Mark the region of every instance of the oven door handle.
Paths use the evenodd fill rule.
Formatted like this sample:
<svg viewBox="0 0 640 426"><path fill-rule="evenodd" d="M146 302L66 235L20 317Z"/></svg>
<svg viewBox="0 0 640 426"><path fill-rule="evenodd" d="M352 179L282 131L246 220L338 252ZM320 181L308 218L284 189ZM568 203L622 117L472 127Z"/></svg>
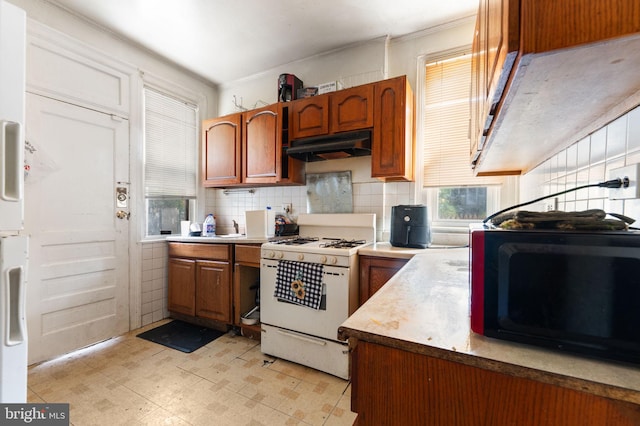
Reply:
<svg viewBox="0 0 640 426"><path fill-rule="evenodd" d="M279 329L278 328L277 333L281 334L287 337L289 337L310 343L312 343L321 346L325 346L326 342L323 340L310 337L296 333L291 332L284 330Z"/></svg>

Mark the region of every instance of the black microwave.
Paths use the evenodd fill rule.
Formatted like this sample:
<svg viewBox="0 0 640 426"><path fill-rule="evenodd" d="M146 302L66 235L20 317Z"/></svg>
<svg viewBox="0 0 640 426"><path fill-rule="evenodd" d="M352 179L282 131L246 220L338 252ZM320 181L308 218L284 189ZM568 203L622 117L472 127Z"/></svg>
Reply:
<svg viewBox="0 0 640 426"><path fill-rule="evenodd" d="M470 231L471 328L474 332L495 338L529 344L601 358L640 364L640 233L633 231L592 232L548 230L503 230L471 225Z"/></svg>

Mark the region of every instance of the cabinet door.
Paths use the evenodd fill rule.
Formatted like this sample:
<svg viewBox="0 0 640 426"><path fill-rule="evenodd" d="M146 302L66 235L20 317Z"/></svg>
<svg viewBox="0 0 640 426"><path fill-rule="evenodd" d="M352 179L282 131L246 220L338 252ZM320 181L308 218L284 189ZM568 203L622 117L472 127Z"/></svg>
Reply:
<svg viewBox="0 0 640 426"><path fill-rule="evenodd" d="M472 167L476 163L483 149L504 94L518 51L520 39L519 32L519 0L480 0L472 49L472 67L470 149Z"/></svg>
<svg viewBox="0 0 640 426"><path fill-rule="evenodd" d="M219 321L224 322L231 323L231 268L229 262L205 261L198 261L196 263L196 286L195 313L197 316Z"/></svg>
<svg viewBox="0 0 640 426"><path fill-rule="evenodd" d="M204 187L213 187L241 183L241 122L242 114L234 114L227 116L203 121L202 128L203 144L202 142L203 182Z"/></svg>
<svg viewBox="0 0 640 426"><path fill-rule="evenodd" d="M169 258L168 271L168 310L186 315L195 316L195 284L196 276L195 271L196 269L194 260L174 258Z"/></svg>
<svg viewBox="0 0 640 426"><path fill-rule="evenodd" d="M372 177L381 178L385 180L400 180L408 181L413 180L413 158L415 138L413 122L414 118L414 105L413 94L405 76L384 80L375 84L374 91L375 100L374 105L374 126L372 146Z"/></svg>
<svg viewBox="0 0 640 426"><path fill-rule="evenodd" d="M478 12L472 48L472 70L470 116L470 146L471 164L474 165L478 158L483 147L485 138L483 131L484 122L483 111L486 101L486 75L487 71L486 48L486 0L481 0Z"/></svg>
<svg viewBox="0 0 640 426"><path fill-rule="evenodd" d="M368 84L348 89L338 91L330 95L330 109L331 119L330 126L331 132L339 132L365 129L373 127L373 99L374 89L372 84Z"/></svg>
<svg viewBox="0 0 640 426"><path fill-rule="evenodd" d="M325 135L329 133L329 94L326 94L298 100L291 102L291 107L292 111L291 116L291 139L296 139L315 136Z"/></svg>
<svg viewBox="0 0 640 426"><path fill-rule="evenodd" d="M243 183L277 183L280 179L282 149L281 136L281 107L278 103L265 107L247 112L244 117L243 146Z"/></svg>
<svg viewBox="0 0 640 426"><path fill-rule="evenodd" d="M364 256L360 256L360 297L359 304L362 305L397 273L408 261L407 259L387 258Z"/></svg>

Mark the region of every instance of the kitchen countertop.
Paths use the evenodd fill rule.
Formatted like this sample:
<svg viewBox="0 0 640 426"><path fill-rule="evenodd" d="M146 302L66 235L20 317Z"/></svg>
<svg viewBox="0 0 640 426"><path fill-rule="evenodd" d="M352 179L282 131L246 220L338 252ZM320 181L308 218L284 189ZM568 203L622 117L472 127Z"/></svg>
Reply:
<svg viewBox="0 0 640 426"><path fill-rule="evenodd" d="M388 242L376 242L371 245L364 247L358 250L359 255L382 257L406 259L409 259L418 254L422 254L431 249L410 248L394 247ZM433 249L437 249L442 248L433 246Z"/></svg>
<svg viewBox="0 0 640 426"><path fill-rule="evenodd" d="M468 248L439 249L433 248L416 255L385 285L340 326L338 333L340 339L353 338L520 377L524 377L597 395L640 404L640 366L598 360L486 337L473 333L470 329L468 258Z"/></svg>
<svg viewBox="0 0 640 426"><path fill-rule="evenodd" d="M165 241L172 242L199 243L218 244L261 244L269 241L268 237L256 238L251 238L243 235L241 236L230 236L226 237L222 236L204 237L196 237L168 236Z"/></svg>

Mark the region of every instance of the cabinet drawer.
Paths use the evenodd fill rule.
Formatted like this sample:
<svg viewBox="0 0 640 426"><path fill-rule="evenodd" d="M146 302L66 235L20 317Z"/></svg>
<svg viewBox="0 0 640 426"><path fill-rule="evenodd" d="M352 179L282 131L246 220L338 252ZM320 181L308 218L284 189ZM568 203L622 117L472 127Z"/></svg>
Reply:
<svg viewBox="0 0 640 426"><path fill-rule="evenodd" d="M249 263L260 264L260 245L251 246L249 245L235 245L235 262Z"/></svg>
<svg viewBox="0 0 640 426"><path fill-rule="evenodd" d="M231 257L230 254L230 246L227 244L215 244L205 243L201 244L195 243L169 243L169 257L181 257L229 261Z"/></svg>

